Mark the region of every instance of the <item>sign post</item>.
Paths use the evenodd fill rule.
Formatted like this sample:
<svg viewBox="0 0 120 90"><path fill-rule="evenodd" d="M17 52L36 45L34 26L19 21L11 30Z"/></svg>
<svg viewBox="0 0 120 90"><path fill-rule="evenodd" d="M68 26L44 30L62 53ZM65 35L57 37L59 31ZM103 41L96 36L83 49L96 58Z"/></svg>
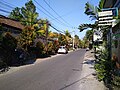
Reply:
<svg viewBox="0 0 120 90"><path fill-rule="evenodd" d="M98 26L100 27L107 26L111 27L110 28L108 32L108 52L109 50L108 55L109 53L108 58L110 61L112 57L112 49L111 45L112 45L111 39L112 35L112 26L113 28L115 24L116 25L115 23L116 19L113 19L118 16L118 9L116 8L108 8L110 9L105 9L101 12L98 13L98 18L99 16L98 21L99 19L98 23L99 21ZM113 69L112 66L111 64L111 68Z"/></svg>

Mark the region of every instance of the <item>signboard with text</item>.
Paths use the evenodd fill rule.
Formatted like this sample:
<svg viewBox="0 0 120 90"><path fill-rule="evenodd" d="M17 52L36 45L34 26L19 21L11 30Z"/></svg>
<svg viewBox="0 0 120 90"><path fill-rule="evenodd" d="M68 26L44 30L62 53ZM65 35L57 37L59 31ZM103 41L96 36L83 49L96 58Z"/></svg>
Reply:
<svg viewBox="0 0 120 90"><path fill-rule="evenodd" d="M113 19L113 17L112 10L108 11L103 11L98 13L99 19L98 18L99 21L98 26L99 26L112 25Z"/></svg>
<svg viewBox="0 0 120 90"><path fill-rule="evenodd" d="M116 19L114 19L118 17L118 8L106 8L108 9L104 9L100 12L98 12L98 21L99 19L98 23L99 21L98 26L111 26L109 25L114 26L115 24Z"/></svg>

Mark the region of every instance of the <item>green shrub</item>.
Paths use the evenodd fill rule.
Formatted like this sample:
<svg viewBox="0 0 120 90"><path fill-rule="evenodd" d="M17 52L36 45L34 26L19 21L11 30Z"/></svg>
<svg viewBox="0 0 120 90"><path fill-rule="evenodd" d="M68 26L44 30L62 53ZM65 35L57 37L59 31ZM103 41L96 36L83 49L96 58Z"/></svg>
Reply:
<svg viewBox="0 0 120 90"><path fill-rule="evenodd" d="M7 32L5 33L4 34L1 42L0 49L0 54L2 58L2 61L8 65L11 65L13 60L14 60L14 51L17 45L17 40L10 34L12 33Z"/></svg>
<svg viewBox="0 0 120 90"><path fill-rule="evenodd" d="M53 48L55 52L56 53L57 53L59 46L59 45L58 41L54 41L53 44Z"/></svg>
<svg viewBox="0 0 120 90"><path fill-rule="evenodd" d="M49 42L48 45L48 54L55 54L56 53L58 48L57 49L57 44L52 43L54 42Z"/></svg>
<svg viewBox="0 0 120 90"><path fill-rule="evenodd" d="M114 69L112 76L112 82L113 90L120 90L120 73L119 69L115 68Z"/></svg>
<svg viewBox="0 0 120 90"><path fill-rule="evenodd" d="M100 81L104 80L102 81L107 82L111 80L111 73L112 69L111 64L111 60L108 60L108 52L106 50L102 52L101 53L98 59L96 65L95 63L95 68L99 82Z"/></svg>
<svg viewBox="0 0 120 90"><path fill-rule="evenodd" d="M45 48L44 44L43 43L39 41L39 42L36 43L36 48L35 53L36 51L36 56L38 57L44 54L45 52L44 48Z"/></svg>

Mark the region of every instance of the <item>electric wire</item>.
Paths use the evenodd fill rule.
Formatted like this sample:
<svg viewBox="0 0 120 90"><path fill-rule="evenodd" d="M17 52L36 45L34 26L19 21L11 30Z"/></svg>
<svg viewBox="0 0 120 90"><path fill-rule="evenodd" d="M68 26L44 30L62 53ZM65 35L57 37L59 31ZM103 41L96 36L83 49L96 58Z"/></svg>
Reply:
<svg viewBox="0 0 120 90"><path fill-rule="evenodd" d="M35 0L34 0L35 2L36 3L49 14L53 17L52 19L57 17L54 16L47 10ZM58 19L56 19L55 18L55 22L57 20L58 23L64 26L68 27L69 26L65 26L67 25Z"/></svg>
<svg viewBox="0 0 120 90"><path fill-rule="evenodd" d="M65 33L61 31L55 28L55 27L50 24L49 26L56 30L57 31L61 33Z"/></svg>
<svg viewBox="0 0 120 90"><path fill-rule="evenodd" d="M43 13L48 16L49 18L54 19L52 17L54 17L55 18L54 16L52 15L52 17L50 16L52 14L48 12L44 7L41 6L46 12L49 13L49 14L46 14L44 11L41 10L40 8L36 7L39 10ZM5 6L8 7L8 8L13 9L14 7L13 7L9 5L10 3L8 3L2 0L3 2L0 1L0 4L4 5ZM4 13L9 13L9 14L12 12L9 12L9 11L2 9L4 7L0 6L1 7L0 10L1 12L4 12ZM52 28L61 33L65 33L57 29L57 28L54 27L54 26L50 25ZM40 4L38 3L40 5ZM4 2L4 3L3 2ZM6 3L7 3L7 4ZM50 15L49 14L50 14Z"/></svg>
<svg viewBox="0 0 120 90"><path fill-rule="evenodd" d="M15 8L16 6L3 0L1 0L3 2L9 5L11 7ZM12 6L11 6L12 5ZM14 6L14 7L13 6Z"/></svg>
<svg viewBox="0 0 120 90"><path fill-rule="evenodd" d="M6 13L10 13L11 12L1 9L0 10L1 11Z"/></svg>
<svg viewBox="0 0 120 90"><path fill-rule="evenodd" d="M8 7L12 9L13 9L15 8L7 4L0 1L0 5L1 4Z"/></svg>
<svg viewBox="0 0 120 90"><path fill-rule="evenodd" d="M52 23L52 26L58 28L60 29L58 30L57 28L57 31L61 33L62 32L63 34L65 31L59 28L59 27ZM53 25L54 25L55 26L53 26ZM63 31L61 31L61 30L62 30Z"/></svg>
<svg viewBox="0 0 120 90"><path fill-rule="evenodd" d="M73 25L71 25L60 16L50 5L45 1L47 0L43 0L54 13L60 18L62 19L60 20L63 20L67 25L68 23L68 27L70 25L70 27Z"/></svg>

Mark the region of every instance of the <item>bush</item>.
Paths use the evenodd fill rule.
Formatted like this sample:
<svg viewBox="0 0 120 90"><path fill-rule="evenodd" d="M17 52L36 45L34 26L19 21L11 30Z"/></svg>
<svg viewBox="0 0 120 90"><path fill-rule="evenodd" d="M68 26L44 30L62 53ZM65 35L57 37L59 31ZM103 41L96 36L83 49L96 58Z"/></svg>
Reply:
<svg viewBox="0 0 120 90"><path fill-rule="evenodd" d="M117 67L116 69L116 63L115 65L112 75L112 84L113 90L120 90L120 71ZM115 63L117 62L113 62Z"/></svg>
<svg viewBox="0 0 120 90"><path fill-rule="evenodd" d="M57 53L59 46L59 45L58 41L54 41L53 44L53 48L55 52L56 53Z"/></svg>
<svg viewBox="0 0 120 90"><path fill-rule="evenodd" d="M17 45L17 40L8 32L6 32L3 36L0 47L0 54L2 58L2 61L8 65L11 65L14 59L14 52Z"/></svg>
<svg viewBox="0 0 120 90"><path fill-rule="evenodd" d="M95 65L95 68L97 75L99 81L104 81L105 83L110 82L111 82L111 73L112 69L111 64L111 60L108 60L108 52L107 51L103 51L103 53L102 51L99 57L98 57L96 61L97 61Z"/></svg>
<svg viewBox="0 0 120 90"><path fill-rule="evenodd" d="M55 54L55 50L54 46L52 42L49 42L48 44L48 48L47 46L48 50L47 48L48 54Z"/></svg>
<svg viewBox="0 0 120 90"><path fill-rule="evenodd" d="M39 41L39 42L36 43L36 48L35 52L37 57L41 56L45 53L44 49L45 47L43 43Z"/></svg>

